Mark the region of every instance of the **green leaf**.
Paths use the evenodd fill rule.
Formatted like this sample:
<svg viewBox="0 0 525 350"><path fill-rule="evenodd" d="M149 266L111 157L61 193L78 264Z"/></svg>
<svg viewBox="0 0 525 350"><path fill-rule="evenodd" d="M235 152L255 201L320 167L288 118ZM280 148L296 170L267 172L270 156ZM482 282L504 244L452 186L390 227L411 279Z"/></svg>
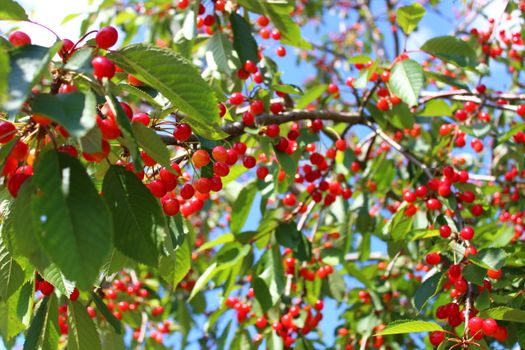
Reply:
<svg viewBox="0 0 525 350"><path fill-rule="evenodd" d="M0 106L5 102L7 95L7 91L10 67L9 62L9 56L6 49L0 45Z"/></svg>
<svg viewBox="0 0 525 350"><path fill-rule="evenodd" d="M234 234L240 233L248 217L254 200L257 193L257 182L251 182L247 184L240 192L232 206L231 220L230 227Z"/></svg>
<svg viewBox="0 0 525 350"><path fill-rule="evenodd" d="M416 115L423 117L451 116L453 111L451 106L443 100L438 99L434 99L427 102L423 110Z"/></svg>
<svg viewBox="0 0 525 350"><path fill-rule="evenodd" d="M102 134L99 127L95 126L90 130L79 140L81 147L82 151L88 153L94 153L102 151Z"/></svg>
<svg viewBox="0 0 525 350"><path fill-rule="evenodd" d="M443 279L443 273L435 273L424 281L418 288L415 292L413 302L416 309L420 310L426 305L428 301L440 291L440 286Z"/></svg>
<svg viewBox="0 0 525 350"><path fill-rule="evenodd" d="M161 257L159 264L159 271L161 275L171 286L173 291L191 269L191 250L189 244L188 239L184 239L183 243L174 251L170 253L170 255Z"/></svg>
<svg viewBox="0 0 525 350"><path fill-rule="evenodd" d="M233 42L233 46L239 57L242 63L250 60L253 62L258 62L258 50L257 43L252 34L252 29L249 23L242 17L233 11L230 16L230 20L232 27L234 40Z"/></svg>
<svg viewBox="0 0 525 350"><path fill-rule="evenodd" d="M22 6L15 1L11 0L3 0L0 9L0 20L28 20L28 16Z"/></svg>
<svg viewBox="0 0 525 350"><path fill-rule="evenodd" d="M97 350L101 349L100 337L93 321L87 312L86 307L77 301L71 302L68 302L69 328L68 337L68 349L75 350L82 350L84 349Z"/></svg>
<svg viewBox="0 0 525 350"><path fill-rule="evenodd" d="M307 90L302 97L298 99L296 103L296 108L298 109L302 109L309 105L312 102L318 98L325 92L327 88L327 84L319 84L321 85L316 85Z"/></svg>
<svg viewBox="0 0 525 350"><path fill-rule="evenodd" d="M190 295L189 300L191 300L196 294L202 290L218 271L217 268L217 262L214 262L206 268L206 269L199 277L195 283L195 284Z"/></svg>
<svg viewBox="0 0 525 350"><path fill-rule="evenodd" d="M115 247L124 254L138 261L156 267L159 253L158 249L162 240L161 233L164 222L160 208L157 200L139 179L131 172L120 166L111 166L104 178L103 185L104 198L113 216L114 234L114 241Z"/></svg>
<svg viewBox="0 0 525 350"><path fill-rule="evenodd" d="M497 270L502 267L504 263L507 256L503 249L497 248L489 248L481 251L474 255L469 257L469 260L475 264L482 267L486 269L490 269Z"/></svg>
<svg viewBox="0 0 525 350"><path fill-rule="evenodd" d="M171 166L170 158L170 154L166 146L160 137L153 129L148 127L141 123L134 122L132 125L132 129L138 143L146 153L161 165L165 167L169 171L174 172L175 170Z"/></svg>
<svg viewBox="0 0 525 350"><path fill-rule="evenodd" d="M58 307L56 298L52 295L47 297L46 297L41 301L35 316L32 320L25 339L23 350L33 350L37 349L48 350L57 349L58 345L58 327L57 323L58 319L58 314L57 309Z"/></svg>
<svg viewBox="0 0 525 350"><path fill-rule="evenodd" d="M282 152L275 149L275 154L279 163L279 164L289 178L293 178L297 170L299 159L302 153L298 152L295 152L291 155L285 152Z"/></svg>
<svg viewBox="0 0 525 350"><path fill-rule="evenodd" d="M232 74L240 64L239 60L233 54L233 49L232 44L224 33L216 31L208 41L206 48L207 50L206 57L208 65L213 68L228 75Z"/></svg>
<svg viewBox="0 0 525 350"><path fill-rule="evenodd" d="M21 286L24 282L25 276L23 271L19 264L15 261L8 249L3 237L0 236L0 301L7 301L9 297L15 293Z"/></svg>
<svg viewBox="0 0 525 350"><path fill-rule="evenodd" d="M525 323L525 311L508 307L503 306L481 311L479 316L483 318L492 318L496 320L506 321L520 323Z"/></svg>
<svg viewBox="0 0 525 350"><path fill-rule="evenodd" d="M32 207L33 221L37 232L37 236L49 257L60 269L68 279L76 281L81 288L85 289L90 288L99 274L99 270L111 248L111 242L112 232L109 211L100 197L84 167L79 160L63 153L52 151L47 151L38 158L32 183L39 189L38 194L32 198Z"/></svg>
<svg viewBox="0 0 525 350"><path fill-rule="evenodd" d="M343 301L346 289L346 286L343 278L338 271L335 271L329 275L328 276L327 280L328 286L331 296L336 300L340 302Z"/></svg>
<svg viewBox="0 0 525 350"><path fill-rule="evenodd" d="M465 267L462 273L466 280L470 282L474 283L480 286L483 286L483 281L486 275L486 270L474 264L470 264L466 266Z"/></svg>
<svg viewBox="0 0 525 350"><path fill-rule="evenodd" d="M384 227L384 230L389 233L394 241L402 241L411 230L413 225L414 217L412 216L408 216L404 215L404 207L399 209Z"/></svg>
<svg viewBox="0 0 525 350"><path fill-rule="evenodd" d="M279 225L275 230L275 236L278 243L283 246L292 249L299 260L304 261L309 260L311 253L311 244L302 233L298 231L295 222L284 222Z"/></svg>
<svg viewBox="0 0 525 350"><path fill-rule="evenodd" d="M518 123L514 125L507 131L498 139L498 145L507 141L513 136L517 133L525 130L525 123Z"/></svg>
<svg viewBox="0 0 525 350"><path fill-rule="evenodd" d="M70 57L64 67L64 69L72 71L86 73L91 74L93 70L91 63L93 56L93 52L92 48L81 48L76 50L74 54Z"/></svg>
<svg viewBox="0 0 525 350"><path fill-rule="evenodd" d="M417 105L418 101L419 93L424 83L424 74L421 65L413 60L410 59L401 61L394 65L390 75L389 86L391 92L399 97L410 106Z"/></svg>
<svg viewBox="0 0 525 350"><path fill-rule="evenodd" d="M430 79L436 80L442 83L462 89L469 90L469 86L463 82L457 79L452 78L446 75L439 73L427 71L425 71L425 75Z"/></svg>
<svg viewBox="0 0 525 350"><path fill-rule="evenodd" d="M281 34L281 42L286 45L294 46L303 49L311 49L312 45L303 38L301 34L301 27L295 22L290 14L294 10L294 6L287 1L268 1L261 4L265 7L265 12L269 17L272 24L278 29Z"/></svg>
<svg viewBox="0 0 525 350"><path fill-rule="evenodd" d="M209 139L221 139L227 136L220 127L220 121L216 98L213 91L203 79L194 65L174 51L143 44L137 44L125 47L120 50L112 52L109 56L114 62L127 72L132 74L145 83L156 88L161 93L177 108L187 115L187 121L198 134Z"/></svg>
<svg viewBox="0 0 525 350"><path fill-rule="evenodd" d="M266 312L273 306L272 297L268 287L263 279L255 275L252 280L252 286L254 291L255 297L261 306L264 312Z"/></svg>
<svg viewBox="0 0 525 350"><path fill-rule="evenodd" d="M21 317L17 315L17 306L19 299L20 292L16 291L8 300L0 302L0 335L4 341L10 341L14 337L24 330L26 327L21 321Z"/></svg>
<svg viewBox="0 0 525 350"><path fill-rule="evenodd" d="M466 42L458 38L451 36L443 36L437 37L428 40L420 49L431 55L441 59L446 62L462 67L475 67L477 64L477 58L474 49Z"/></svg>
<svg viewBox="0 0 525 350"><path fill-rule="evenodd" d="M51 263L45 270L41 272L44 279L52 284L58 290L65 296L68 297L73 291L75 287L74 283L66 279L57 266Z"/></svg>
<svg viewBox="0 0 525 350"><path fill-rule="evenodd" d="M437 324L433 322L429 322L416 320L401 320L390 323L384 329L374 335L389 335L411 333L426 332L439 331L443 331L443 328Z"/></svg>
<svg viewBox="0 0 525 350"><path fill-rule="evenodd" d="M115 317L113 313L108 309L106 305L98 295L94 291L93 293L92 291L91 296L97 307L97 310L102 313L102 314L106 320L113 328L117 334L122 334L122 330L123 330L121 321Z"/></svg>
<svg viewBox="0 0 525 350"><path fill-rule="evenodd" d="M8 89L9 93L8 98L3 105L3 109L12 117L18 112L29 95L33 86L38 82L43 74L47 69L50 61L62 45L61 41L50 48L33 45L27 45L15 48L10 54L10 70L8 84Z"/></svg>
<svg viewBox="0 0 525 350"><path fill-rule="evenodd" d="M94 94L89 91L84 92L74 92L66 94L60 94L54 95L41 93L36 95L32 100L31 105L33 113L43 115L53 120L64 127L73 137L81 137L87 134L89 130L95 126L96 122L96 99Z"/></svg>
<svg viewBox="0 0 525 350"><path fill-rule="evenodd" d="M410 5L401 7L397 9L396 19L398 24L407 35L411 33L416 28L418 24L425 14L426 12L425 8L417 2Z"/></svg>

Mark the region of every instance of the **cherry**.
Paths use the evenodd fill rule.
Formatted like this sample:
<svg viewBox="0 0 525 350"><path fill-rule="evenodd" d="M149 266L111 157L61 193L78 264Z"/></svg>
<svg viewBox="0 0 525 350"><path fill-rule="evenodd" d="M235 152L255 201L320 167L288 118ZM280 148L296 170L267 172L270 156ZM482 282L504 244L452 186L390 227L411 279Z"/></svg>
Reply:
<svg viewBox="0 0 525 350"><path fill-rule="evenodd" d="M109 59L104 56L96 56L91 62L94 72L93 71L94 76L98 79L106 78L111 79L115 74L115 65Z"/></svg>
<svg viewBox="0 0 525 350"><path fill-rule="evenodd" d="M249 169L253 168L256 164L256 159L254 157L250 156L246 156L243 161L243 166Z"/></svg>
<svg viewBox="0 0 525 350"><path fill-rule="evenodd" d="M231 104L235 105L239 105L243 103L245 98L242 93L238 92L233 92L235 93L232 93L229 100Z"/></svg>
<svg viewBox="0 0 525 350"><path fill-rule="evenodd" d="M117 30L113 27L112 26L108 26L99 30L96 36L95 40L98 47L103 49L107 49L113 46L117 42L118 38L118 34Z"/></svg>
<svg viewBox="0 0 525 350"><path fill-rule="evenodd" d="M28 45L32 44L31 43L31 39L25 32L19 31L14 31L8 37L11 44L16 47Z"/></svg>
<svg viewBox="0 0 525 350"><path fill-rule="evenodd" d="M149 116L145 113L136 113L132 118L132 122L137 123L141 123L146 126L148 126L151 120Z"/></svg>
<svg viewBox="0 0 525 350"><path fill-rule="evenodd" d="M70 295L69 298L72 301L76 301L78 299L79 295L79 290L76 288L74 288L74 289Z"/></svg>
<svg viewBox="0 0 525 350"><path fill-rule="evenodd" d="M256 73L258 69L256 63L250 60L247 60L244 64L243 66L244 70L252 74Z"/></svg>
<svg viewBox="0 0 525 350"><path fill-rule="evenodd" d="M48 296L52 294L54 290L54 286L50 283L47 281L43 280L41 281L40 281L38 285L40 291L43 295Z"/></svg>
<svg viewBox="0 0 525 350"><path fill-rule="evenodd" d="M458 109L455 113L455 118L460 121L464 121L468 118L468 114L465 110L461 109Z"/></svg>
<svg viewBox="0 0 525 350"><path fill-rule="evenodd" d="M297 203L295 195L291 193L287 193L283 199L283 203L288 206L293 206Z"/></svg>
<svg viewBox="0 0 525 350"><path fill-rule="evenodd" d="M485 335L490 336L494 335L496 333L497 329L498 326L496 321L494 319L490 318L483 320L482 325L482 330Z"/></svg>
<svg viewBox="0 0 525 350"><path fill-rule="evenodd" d="M280 40L281 38L281 34L278 29L273 29L271 33L271 35L272 39L276 40Z"/></svg>
<svg viewBox="0 0 525 350"><path fill-rule="evenodd" d="M493 279L497 279L496 280L500 278L502 274L502 269L496 270L489 269L487 272L487 276Z"/></svg>
<svg viewBox="0 0 525 350"><path fill-rule="evenodd" d="M192 185L190 184L184 184L180 189L180 194L183 199L188 199L192 198L195 192L195 191Z"/></svg>
<svg viewBox="0 0 525 350"><path fill-rule="evenodd" d="M192 160L194 165L196 168L200 168L205 166L210 163L211 160L209 154L206 150L197 150L192 156Z"/></svg>
<svg viewBox="0 0 525 350"><path fill-rule="evenodd" d="M520 116L525 116L525 104L521 104L519 105L518 105L516 109L516 113Z"/></svg>
<svg viewBox="0 0 525 350"><path fill-rule="evenodd" d="M426 205L429 210L437 210L441 209L442 205L440 201L438 199L434 198L431 198L426 201Z"/></svg>
<svg viewBox="0 0 525 350"><path fill-rule="evenodd" d="M445 338L445 336L443 332L439 331L435 331L435 332L430 333L429 338L430 342L432 345L437 346L443 342Z"/></svg>
<svg viewBox="0 0 525 350"><path fill-rule="evenodd" d="M27 179L33 175L33 168L29 165L25 165L27 166L22 166L17 169L12 175L7 178L7 186L8 190L13 197L16 197L21 186Z"/></svg>
<svg viewBox="0 0 525 350"><path fill-rule="evenodd" d="M0 144L4 144L8 142L14 138L16 134L16 128L14 124L8 121L4 121L6 122L0 122Z"/></svg>
<svg viewBox="0 0 525 350"><path fill-rule="evenodd" d="M442 238L448 238L451 234L452 230L449 225L444 225L440 227L439 231Z"/></svg>
<svg viewBox="0 0 525 350"><path fill-rule="evenodd" d="M465 226L460 232L460 237L465 240L471 240L474 236L475 233L473 228L469 226Z"/></svg>
<svg viewBox="0 0 525 350"><path fill-rule="evenodd" d="M256 172L257 176L260 180L264 180L265 179L269 172L269 170L265 167L259 167Z"/></svg>
<svg viewBox="0 0 525 350"><path fill-rule="evenodd" d="M187 8L189 4L189 0L179 0L177 4L177 7L182 10L186 9Z"/></svg>
<svg viewBox="0 0 525 350"><path fill-rule="evenodd" d="M390 106L387 99L385 98L380 98L377 102L377 108L381 111L385 111L389 110Z"/></svg>
<svg viewBox="0 0 525 350"><path fill-rule="evenodd" d="M425 259L428 264L431 265L436 265L440 263L441 261L441 257L440 253L436 252L431 253L427 254Z"/></svg>
<svg viewBox="0 0 525 350"><path fill-rule="evenodd" d="M181 123L177 125L174 128L173 134L176 140L180 142L184 142L188 140L190 137L192 133L192 129L190 125L185 123Z"/></svg>
<svg viewBox="0 0 525 350"><path fill-rule="evenodd" d="M140 80L138 79L134 76L130 74L128 74L127 78L128 82L130 85L138 87L144 85L144 83Z"/></svg>
<svg viewBox="0 0 525 350"><path fill-rule="evenodd" d="M269 18L263 15L262 15L257 18L257 24L262 27L263 27L267 26L270 22Z"/></svg>
<svg viewBox="0 0 525 350"><path fill-rule="evenodd" d="M265 109L264 102L261 100L255 100L251 102L250 107L250 112L254 114L252 115L259 115L263 113Z"/></svg>
<svg viewBox="0 0 525 350"><path fill-rule="evenodd" d="M283 46L279 46L278 48L277 46L276 52L277 56L282 57L286 56L286 50Z"/></svg>
<svg viewBox="0 0 525 350"><path fill-rule="evenodd" d="M219 146L215 146L212 150L212 157L218 162L226 162L228 158L227 150L223 146L217 145Z"/></svg>
<svg viewBox="0 0 525 350"><path fill-rule="evenodd" d="M468 326L471 333L471 334L475 334L476 333L482 329L483 319L482 319L478 317L472 317L468 322Z"/></svg>

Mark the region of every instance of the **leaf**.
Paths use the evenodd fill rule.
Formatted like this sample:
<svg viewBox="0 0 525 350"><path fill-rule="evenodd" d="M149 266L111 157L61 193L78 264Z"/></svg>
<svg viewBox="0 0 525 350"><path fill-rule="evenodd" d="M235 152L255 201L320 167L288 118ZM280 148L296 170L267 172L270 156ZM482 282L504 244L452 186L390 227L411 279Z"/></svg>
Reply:
<svg viewBox="0 0 525 350"><path fill-rule="evenodd" d="M112 312L108 309L106 305L99 296L95 292L91 292L91 296L97 307L97 310L102 313L106 320L113 328L117 334L122 334L122 324L120 320L116 318Z"/></svg>
<svg viewBox="0 0 525 350"><path fill-rule="evenodd" d="M171 166L170 158L170 154L166 146L160 137L153 129L148 127L141 123L134 122L132 125L132 129L138 143L146 153L161 165L171 172L176 172Z"/></svg>
<svg viewBox="0 0 525 350"><path fill-rule="evenodd" d="M0 46L0 106L5 102L7 96L8 88L7 90L8 85L9 73L10 69L9 60L9 56L6 49Z"/></svg>
<svg viewBox="0 0 525 350"><path fill-rule="evenodd" d="M25 274L20 266L14 259L8 249L3 237L0 236L0 301L7 301L11 295L12 295L21 287L23 283L25 278Z"/></svg>
<svg viewBox="0 0 525 350"><path fill-rule="evenodd" d="M399 7L397 11L396 18L398 24L407 35L411 33L416 28L418 24L425 14L426 12L425 8L421 4L417 3L412 3L411 5Z"/></svg>
<svg viewBox="0 0 525 350"><path fill-rule="evenodd" d="M172 50L152 46L144 44L138 44L125 47L120 50L112 52L109 56L118 66L147 84L154 87L168 99L173 105L187 115L187 121L198 134L209 139L221 139L227 136L220 127L220 121L216 98L213 91L203 79L194 65Z"/></svg>
<svg viewBox="0 0 525 350"><path fill-rule="evenodd" d="M74 52L72 56L68 60L64 67L64 69L72 71L85 73L92 74L93 68L91 64L91 60L93 59L93 50L88 47L86 48L80 48Z"/></svg>
<svg viewBox="0 0 525 350"><path fill-rule="evenodd" d="M490 269L497 270L502 267L504 263L507 256L503 249L495 248L490 248L482 250L473 256L469 256L469 260L475 264L482 267L486 269Z"/></svg>
<svg viewBox="0 0 525 350"><path fill-rule="evenodd" d="M525 311L508 307L503 306L481 311L479 316L483 318L492 318L496 320L506 321L520 323L525 323Z"/></svg>
<svg viewBox="0 0 525 350"><path fill-rule="evenodd" d="M74 283L66 279L61 272L59 268L55 265L51 263L45 270L41 272L44 279L49 282L65 296L68 297L73 291L75 287Z"/></svg>
<svg viewBox="0 0 525 350"><path fill-rule="evenodd" d="M233 55L233 49L232 44L223 32L216 31L208 41L206 48L207 50L206 55L206 59L209 66L230 76L240 64L239 60Z"/></svg>
<svg viewBox="0 0 525 350"><path fill-rule="evenodd" d="M463 82L457 79L452 78L446 75L439 73L427 71L425 71L425 75L430 79L436 80L442 83L462 89L469 90L469 86Z"/></svg>
<svg viewBox="0 0 525 350"><path fill-rule="evenodd" d="M64 94L60 94L54 95L41 93L36 95L32 100L31 105L33 113L43 115L53 120L64 127L73 137L81 137L86 135L90 129L94 127L96 123L96 99L94 94L89 91L84 92L75 92Z"/></svg>
<svg viewBox="0 0 525 350"><path fill-rule="evenodd" d="M311 253L311 244L302 233L298 231L295 222L284 222L279 225L275 230L275 236L278 243L283 246L292 249L299 260L304 261L309 260Z"/></svg>
<svg viewBox="0 0 525 350"><path fill-rule="evenodd" d="M419 286L414 295L413 303L415 308L420 311L426 305L428 301L440 291L440 286L443 279L443 273L435 273L429 277Z"/></svg>
<svg viewBox="0 0 525 350"><path fill-rule="evenodd" d="M90 288L98 276L99 270L111 248L112 231L111 226L111 218L107 209L80 161L66 154L53 151L47 151L38 158L32 182L39 190L38 194L32 198L32 210L34 226L39 240L50 259L56 264L67 278L77 282L80 287L84 289Z"/></svg>
<svg viewBox="0 0 525 350"><path fill-rule="evenodd" d="M306 107L313 101L320 97L326 90L328 85L324 84L319 84L321 85L316 85L307 90L302 97L297 100L296 104L296 108L298 109L302 109Z"/></svg>
<svg viewBox="0 0 525 350"><path fill-rule="evenodd" d="M441 59L446 62L462 67L473 67L477 65L477 58L474 50L467 42L452 36L442 36L440 37L436 37L429 40L421 47L421 49L431 55Z"/></svg>
<svg viewBox="0 0 525 350"><path fill-rule="evenodd" d="M0 302L0 335L4 341L10 341L14 337L24 330L27 327L21 322L21 318L17 314L17 304L19 297L20 292L16 291L8 300Z"/></svg>
<svg viewBox="0 0 525 350"><path fill-rule="evenodd" d="M375 336L382 335L389 335L411 333L426 332L439 331L443 331L443 328L437 324L433 322L429 322L416 320L401 320L390 323L383 330L375 334Z"/></svg>
<svg viewBox="0 0 525 350"><path fill-rule="evenodd" d="M171 286L173 291L191 269L191 251L188 240L187 238L184 241L177 249L170 253L170 255L161 257L159 265L159 271L161 275Z"/></svg>
<svg viewBox="0 0 525 350"><path fill-rule="evenodd" d="M86 349L93 350L101 350L100 337L93 321L87 312L86 307L77 301L69 301L68 304L69 328L68 337L68 349L75 350L82 350Z"/></svg>
<svg viewBox="0 0 525 350"><path fill-rule="evenodd" d="M8 98L3 105L3 109L12 117L17 113L31 92L32 87L40 80L40 78L47 69L49 62L63 44L60 42L49 48L33 45L26 45L16 48L10 52L10 70L8 82Z"/></svg>
<svg viewBox="0 0 525 350"><path fill-rule="evenodd" d="M483 281L486 275L486 270L474 264L470 264L466 266L465 267L462 273L466 280L470 282L474 283L480 286L483 286Z"/></svg>
<svg viewBox="0 0 525 350"><path fill-rule="evenodd" d="M249 60L253 62L258 62L258 50L257 43L252 34L252 29L249 23L242 17L233 11L230 16L230 21L232 26L233 34L233 46L239 57L242 63L243 63Z"/></svg>
<svg viewBox="0 0 525 350"><path fill-rule="evenodd" d="M3 0L0 9L0 20L28 20L28 16L22 6L15 1L11 0Z"/></svg>
<svg viewBox="0 0 525 350"><path fill-rule="evenodd" d="M423 110L416 115L423 117L431 117L448 116L452 115L452 107L443 100L434 99L427 102Z"/></svg>
<svg viewBox="0 0 525 350"><path fill-rule="evenodd" d="M303 49L311 49L312 45L303 38L301 34L301 29L297 23L291 18L290 13L294 10L294 6L287 1L281 2L272 1L274 2L266 1L268 2L262 2L262 6L264 6L265 12L269 17L273 25L278 29L281 34L281 43L297 47Z"/></svg>
<svg viewBox="0 0 525 350"><path fill-rule="evenodd" d="M58 322L57 302L55 297L52 295L47 297L46 297L41 301L35 316L32 320L25 339L23 350L33 350L37 349L48 350L52 350L57 349L58 345L58 336L59 338L57 320Z"/></svg>
<svg viewBox="0 0 525 350"><path fill-rule="evenodd" d="M158 247L160 246L162 238L159 231L164 225L163 217L157 200L139 179L131 172L120 166L111 166L103 179L103 187L104 198L112 214L114 229L114 243L116 248L124 254L140 262L153 266L157 266L157 260L159 253Z"/></svg>
<svg viewBox="0 0 525 350"><path fill-rule="evenodd" d="M254 291L255 297L261 306L263 311L266 312L273 306L272 297L268 287L263 279L255 275L252 281L252 287Z"/></svg>
<svg viewBox="0 0 525 350"><path fill-rule="evenodd" d="M404 215L404 207L398 209L398 210L385 226L384 228L391 236L394 241L399 241L403 240L412 228L414 217L412 216L408 216Z"/></svg>
<svg viewBox="0 0 525 350"><path fill-rule="evenodd" d="M343 277L340 275L338 271L334 271L334 272L328 275L327 281L329 290L334 299L340 302L343 301L345 293L346 287Z"/></svg>
<svg viewBox="0 0 525 350"><path fill-rule="evenodd" d="M257 193L257 182L250 182L250 183L245 185L245 186L240 192L232 206L231 221L230 226L232 233L237 234L242 230L251 210L252 205L254 200Z"/></svg>
<svg viewBox="0 0 525 350"><path fill-rule="evenodd" d="M424 74L421 65L414 60L408 59L399 62L395 64L391 72L389 83L389 87L392 93L396 95L410 106L415 106L418 102L419 93L424 83Z"/></svg>
<svg viewBox="0 0 525 350"><path fill-rule="evenodd" d="M498 145L507 141L513 136L517 133L525 130L525 123L518 123L514 125L507 131L498 139Z"/></svg>
<svg viewBox="0 0 525 350"><path fill-rule="evenodd" d="M102 151L102 133L99 127L95 125L95 127L88 131L84 136L80 138L80 147L82 148L82 152L90 153L94 153Z"/></svg>

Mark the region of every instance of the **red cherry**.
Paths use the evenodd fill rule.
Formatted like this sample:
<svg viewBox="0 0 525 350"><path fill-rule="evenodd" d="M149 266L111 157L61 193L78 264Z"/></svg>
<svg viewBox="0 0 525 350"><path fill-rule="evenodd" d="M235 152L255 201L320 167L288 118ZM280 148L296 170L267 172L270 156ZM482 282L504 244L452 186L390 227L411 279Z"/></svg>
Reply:
<svg viewBox="0 0 525 350"><path fill-rule="evenodd" d="M427 209L432 210L437 210L441 209L442 205L440 201L438 199L434 198L431 198L426 201L426 203Z"/></svg>
<svg viewBox="0 0 525 350"><path fill-rule="evenodd" d="M464 121L468 118L468 114L465 110L461 109L458 109L455 113L455 118L460 121Z"/></svg>
<svg viewBox="0 0 525 350"><path fill-rule="evenodd" d="M107 49L113 46L117 42L118 38L118 33L116 29L110 25L99 30L96 36L95 40L97 44L97 46L103 49Z"/></svg>
<svg viewBox="0 0 525 350"><path fill-rule="evenodd" d="M474 334L481 330L482 328L483 319L482 319L478 317L473 317L469 320L468 325L471 334Z"/></svg>
<svg viewBox="0 0 525 350"><path fill-rule="evenodd" d="M9 40L12 45L16 47L21 46L30 45L31 43L31 38L25 33L21 31L13 31L9 36Z"/></svg>
<svg viewBox="0 0 525 350"><path fill-rule="evenodd" d="M174 137L178 140L176 141L183 142L189 139L192 133L192 129L190 125L185 123L182 123L175 126L173 133Z"/></svg>
<svg viewBox="0 0 525 350"><path fill-rule="evenodd" d="M377 108L381 111L385 111L389 110L390 106L387 99L385 98L380 98L377 102Z"/></svg>
<svg viewBox="0 0 525 350"><path fill-rule="evenodd" d="M443 342L445 338L445 336L443 332L439 331L435 331L435 332L430 333L429 338L430 342L432 345L437 346Z"/></svg>
<svg viewBox="0 0 525 350"><path fill-rule="evenodd" d="M439 228L440 233L440 236L444 238L448 238L451 234L452 230L449 225L444 225Z"/></svg>
<svg viewBox="0 0 525 350"><path fill-rule="evenodd" d="M497 329L498 326L496 321L494 319L490 318L483 320L482 326L482 330L485 335L490 336L494 335L496 333Z"/></svg>
<svg viewBox="0 0 525 350"><path fill-rule="evenodd" d="M267 26L270 22L269 18L263 15L262 15L257 18L257 24L262 27L263 27Z"/></svg>
<svg viewBox="0 0 525 350"><path fill-rule="evenodd" d="M255 115L259 115L263 113L265 108L264 103L262 100L254 100L250 105L250 112L254 114Z"/></svg>
<svg viewBox="0 0 525 350"><path fill-rule="evenodd" d="M473 228L469 226L466 226L460 231L460 235L462 239L467 240L467 241L472 239L473 238L475 233Z"/></svg>
<svg viewBox="0 0 525 350"><path fill-rule="evenodd" d="M277 56L282 57L286 56L286 50L283 46L279 46L276 50L276 52Z"/></svg>
<svg viewBox="0 0 525 350"><path fill-rule="evenodd" d="M200 168L205 166L210 163L211 160L209 154L206 150L197 150L192 156L192 160L194 165L196 168Z"/></svg>
<svg viewBox="0 0 525 350"><path fill-rule="evenodd" d="M38 286L40 291L43 295L48 296L53 293L54 289L54 287L51 283L47 282L49 281L41 280Z"/></svg>
<svg viewBox="0 0 525 350"><path fill-rule="evenodd" d="M104 56L96 56L91 62L93 68L93 72L94 76L98 79L106 78L110 79L114 76L115 72L115 65L109 59Z"/></svg>
<svg viewBox="0 0 525 350"><path fill-rule="evenodd" d="M441 261L441 256L439 252L434 252L427 254L425 259L428 264L431 265L435 265L440 263Z"/></svg>
<svg viewBox="0 0 525 350"><path fill-rule="evenodd" d="M70 294L69 299L72 301L76 301L78 299L79 295L79 290L76 288L74 288L73 292Z"/></svg>
<svg viewBox="0 0 525 350"><path fill-rule="evenodd" d="M230 103L234 105L239 105L243 103L245 98L242 93L238 92L234 92L230 97Z"/></svg>
<svg viewBox="0 0 525 350"><path fill-rule="evenodd" d="M502 269L496 270L489 269L487 272L487 276L493 279L497 279L496 280L500 278L502 274Z"/></svg>
<svg viewBox="0 0 525 350"><path fill-rule="evenodd" d="M14 124L10 122L6 121L4 122L0 122L0 143L4 144L8 142L14 138L16 134L16 128Z"/></svg>
<svg viewBox="0 0 525 350"><path fill-rule="evenodd" d="M146 126L150 125L149 124L151 119L150 118L146 113L136 113L132 118L132 122L137 123L141 123Z"/></svg>
<svg viewBox="0 0 525 350"><path fill-rule="evenodd" d="M525 104L521 104L517 106L516 113L520 116L525 116Z"/></svg>

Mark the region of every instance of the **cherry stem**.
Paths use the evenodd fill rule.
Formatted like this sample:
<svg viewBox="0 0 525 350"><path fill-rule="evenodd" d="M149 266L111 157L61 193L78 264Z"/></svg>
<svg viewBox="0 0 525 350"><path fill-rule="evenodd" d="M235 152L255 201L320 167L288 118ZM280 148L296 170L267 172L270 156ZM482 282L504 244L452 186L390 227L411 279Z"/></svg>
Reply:
<svg viewBox="0 0 525 350"><path fill-rule="evenodd" d="M45 25L42 24L31 20L28 20L28 22L34 24L43 28L44 28L50 32L59 40L60 40L60 36L54 31Z"/></svg>
<svg viewBox="0 0 525 350"><path fill-rule="evenodd" d="M68 53L74 51L76 47L77 49L78 44L84 40L88 35L98 32L98 30L93 30L84 34L74 45L69 51Z"/></svg>

